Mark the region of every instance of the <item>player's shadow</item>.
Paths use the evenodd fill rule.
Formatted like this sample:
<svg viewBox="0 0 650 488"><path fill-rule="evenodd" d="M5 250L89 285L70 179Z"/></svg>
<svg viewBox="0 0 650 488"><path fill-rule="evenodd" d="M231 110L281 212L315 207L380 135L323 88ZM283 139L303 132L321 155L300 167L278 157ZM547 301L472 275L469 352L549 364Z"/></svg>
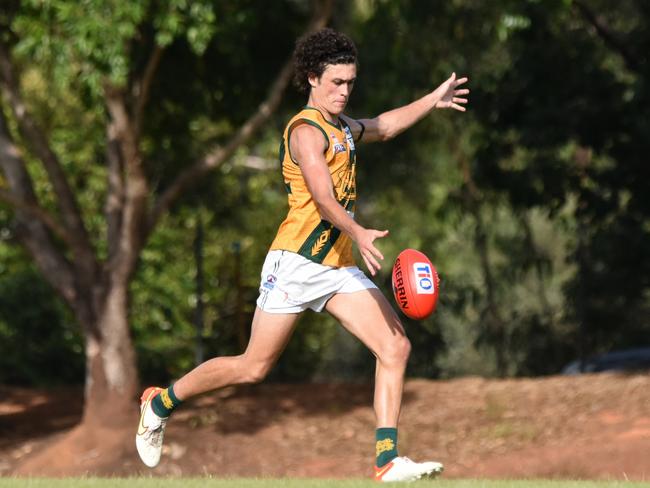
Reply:
<svg viewBox="0 0 650 488"><path fill-rule="evenodd" d="M50 390L41 390L25 388L10 388L0 387L0 449L10 447L26 440L40 438L72 427L80 421L83 405L83 391L79 388L70 387L66 388L62 387Z"/></svg>
<svg viewBox="0 0 650 488"><path fill-rule="evenodd" d="M217 432L226 434L237 433L252 434L274 423L281 423L286 420L309 419L325 421L335 427L337 420L348 415L360 415L374 423L373 405L374 387L368 383L358 384L350 383L340 384L336 383L282 384L267 383L259 385L255 385L226 389L211 395L206 395L191 403L192 412L188 411L183 415L185 421L194 426L212 424ZM405 391L403 397L403 406L416 398L416 393Z"/></svg>

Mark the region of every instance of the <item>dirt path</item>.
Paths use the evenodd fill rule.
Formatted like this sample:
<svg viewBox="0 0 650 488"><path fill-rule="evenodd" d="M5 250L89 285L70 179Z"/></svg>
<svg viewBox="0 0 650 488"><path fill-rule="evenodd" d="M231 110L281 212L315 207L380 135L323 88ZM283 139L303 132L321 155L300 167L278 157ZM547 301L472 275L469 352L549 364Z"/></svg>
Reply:
<svg viewBox="0 0 650 488"><path fill-rule="evenodd" d="M411 380L406 385L400 435L400 452L415 459L436 459L446 464L445 477L517 478L536 477L650 480L650 375L601 375L499 381L470 378L448 381ZM372 389L367 385L263 385L226 390L195 400L178 411L168 426L163 462L152 472L140 465L133 448L110 465L89 455L78 463L84 473L103 475L131 475L141 473L164 475L358 477L371 475L374 418L371 405ZM80 414L81 393L73 390L50 392L0 388L0 475L9 473L75 424Z"/></svg>

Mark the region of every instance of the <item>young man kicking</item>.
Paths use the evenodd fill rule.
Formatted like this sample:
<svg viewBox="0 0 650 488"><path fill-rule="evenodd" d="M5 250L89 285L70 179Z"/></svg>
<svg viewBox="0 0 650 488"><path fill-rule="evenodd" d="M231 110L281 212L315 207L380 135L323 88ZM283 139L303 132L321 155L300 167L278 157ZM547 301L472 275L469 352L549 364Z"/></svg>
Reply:
<svg viewBox="0 0 650 488"><path fill-rule="evenodd" d="M294 53L295 85L308 96L307 104L286 126L280 151L283 176L288 195L289 210L271 246L262 269L260 291L247 350L239 356L214 358L198 366L168 388L148 387L141 397L141 417L136 439L139 454L146 466L155 467L160 459L165 425L171 413L182 402L194 396L231 385L260 382L273 366L289 340L301 313L308 309L329 312L376 356L374 407L376 418L376 448L375 479L379 481L409 481L440 473L444 467L438 462L417 463L397 454L397 432L405 370L410 350L410 344L400 320L387 300L370 279L354 263L352 247L355 242L370 274L375 275L383 258L373 241L387 235L389 231L364 228L354 220L356 193L356 162L355 143L390 140L438 107L465 111L467 89L457 89L467 78L456 79L455 74L430 93L408 105L383 113L375 118L356 120L343 115L357 75L357 50L348 37L331 29L325 29L298 40Z"/></svg>

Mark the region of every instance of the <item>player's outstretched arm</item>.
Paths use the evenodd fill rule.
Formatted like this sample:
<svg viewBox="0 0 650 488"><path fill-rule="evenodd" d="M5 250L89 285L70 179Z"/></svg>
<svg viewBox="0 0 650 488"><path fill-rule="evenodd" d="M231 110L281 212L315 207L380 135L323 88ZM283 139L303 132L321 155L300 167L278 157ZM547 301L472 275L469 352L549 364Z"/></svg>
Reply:
<svg viewBox="0 0 650 488"><path fill-rule="evenodd" d="M361 141L368 142L389 140L413 125L435 108L449 108L463 112L468 100L464 97L470 93L468 88L457 88L468 81L467 77L456 79L456 74L452 73L449 78L433 91L409 104L383 113L373 119L361 119L357 120L344 117L351 129L355 140L359 140L361 134Z"/></svg>

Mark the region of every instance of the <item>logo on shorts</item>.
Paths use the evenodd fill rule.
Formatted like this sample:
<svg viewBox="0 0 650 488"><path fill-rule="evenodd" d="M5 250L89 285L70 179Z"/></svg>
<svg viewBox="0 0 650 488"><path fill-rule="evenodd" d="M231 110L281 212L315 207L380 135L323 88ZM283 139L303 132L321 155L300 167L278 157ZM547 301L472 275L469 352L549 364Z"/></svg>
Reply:
<svg viewBox="0 0 650 488"><path fill-rule="evenodd" d="M276 280L277 282L277 278L274 274L270 274L266 277L266 281L263 283L263 287L269 290L272 290L275 286Z"/></svg>

